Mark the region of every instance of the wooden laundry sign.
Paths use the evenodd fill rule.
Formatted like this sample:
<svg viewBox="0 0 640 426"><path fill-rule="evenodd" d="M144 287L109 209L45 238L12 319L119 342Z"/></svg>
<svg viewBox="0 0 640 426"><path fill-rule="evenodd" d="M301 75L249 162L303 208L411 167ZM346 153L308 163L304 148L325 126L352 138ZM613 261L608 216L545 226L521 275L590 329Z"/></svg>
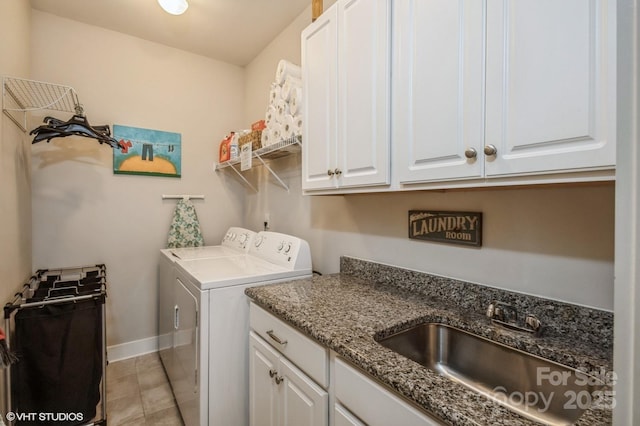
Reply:
<svg viewBox="0 0 640 426"><path fill-rule="evenodd" d="M478 212L455 212L439 211L411 210L409 213L409 238L448 243L454 244L458 244L481 247L482 243L482 213Z"/></svg>

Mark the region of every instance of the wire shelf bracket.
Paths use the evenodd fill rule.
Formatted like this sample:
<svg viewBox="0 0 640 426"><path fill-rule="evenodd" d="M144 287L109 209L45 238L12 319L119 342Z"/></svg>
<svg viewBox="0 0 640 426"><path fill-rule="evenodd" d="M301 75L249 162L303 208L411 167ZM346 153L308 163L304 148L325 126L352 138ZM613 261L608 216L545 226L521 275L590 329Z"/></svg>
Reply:
<svg viewBox="0 0 640 426"><path fill-rule="evenodd" d="M294 137L260 148L252 152L252 158L258 159L262 166L264 166L283 188L289 192L289 187L285 183L263 159L271 160L287 156L301 149L301 136L294 136ZM242 161L239 158L215 164L216 171L229 167L252 189L256 192L259 192L241 173L236 166Z"/></svg>
<svg viewBox="0 0 640 426"><path fill-rule="evenodd" d="M11 119L22 131L27 132L26 122L27 112L39 110L50 110L74 113L80 115L84 114L83 107L79 102L77 94L73 87L39 81L3 76L2 107L3 113Z"/></svg>

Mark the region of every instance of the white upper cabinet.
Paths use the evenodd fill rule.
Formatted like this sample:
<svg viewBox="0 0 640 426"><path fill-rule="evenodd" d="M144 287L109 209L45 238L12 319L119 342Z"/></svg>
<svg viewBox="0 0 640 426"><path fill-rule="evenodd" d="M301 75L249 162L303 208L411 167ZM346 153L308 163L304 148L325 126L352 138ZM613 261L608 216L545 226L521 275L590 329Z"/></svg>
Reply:
<svg viewBox="0 0 640 426"><path fill-rule="evenodd" d="M338 177L340 186L356 186L390 184L390 109L389 105L390 95L390 0L351 0L338 2L339 77L338 84L338 127L339 133L338 166L342 173Z"/></svg>
<svg viewBox="0 0 640 426"><path fill-rule="evenodd" d="M305 121L303 155L303 190L311 190L383 185L390 185L390 14L391 0L339 0L302 33L302 60Z"/></svg>
<svg viewBox="0 0 640 426"><path fill-rule="evenodd" d="M615 166L615 0L487 0L486 124L485 144L495 146L497 154L487 158L485 169L487 176L573 170Z"/></svg>
<svg viewBox="0 0 640 426"><path fill-rule="evenodd" d="M481 152L483 147L484 69L484 2L475 0L403 0L394 3L393 86L393 137L395 153L394 174L399 183L481 177L484 169L483 163L475 158L467 159L465 152Z"/></svg>
<svg viewBox="0 0 640 426"><path fill-rule="evenodd" d="M528 182L535 183L539 176L552 173L558 182L574 179L568 172L582 172L581 180L590 180L584 174L615 168L615 0L461 0L454 2L443 0L404 0L394 2L393 17L392 120L394 156L394 182L402 189L405 184L463 181L455 184L493 185L499 177L502 184L528 176Z"/></svg>
<svg viewBox="0 0 640 426"><path fill-rule="evenodd" d="M332 7L326 11L310 26L302 34L303 111L304 115L302 160L303 176L302 188L307 189L329 188L335 186L335 180L328 170L334 170L337 166L336 154L337 136L337 7Z"/></svg>

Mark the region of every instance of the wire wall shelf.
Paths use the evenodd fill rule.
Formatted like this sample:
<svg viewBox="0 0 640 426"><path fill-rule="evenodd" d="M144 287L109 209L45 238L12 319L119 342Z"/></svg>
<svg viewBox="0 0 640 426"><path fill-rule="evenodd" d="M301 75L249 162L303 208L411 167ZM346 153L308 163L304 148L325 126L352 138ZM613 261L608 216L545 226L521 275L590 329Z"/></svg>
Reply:
<svg viewBox="0 0 640 426"><path fill-rule="evenodd" d="M272 160L284 157L294 153L300 152L302 140L301 136L294 136L294 137L260 148L252 152L252 159L257 159L271 174L280 184L284 188L289 192L289 187L282 180L264 160ZM243 176L241 172L236 166L242 162L239 157L235 159L215 164L216 171L230 167L247 185L257 192L257 189Z"/></svg>
<svg viewBox="0 0 640 426"><path fill-rule="evenodd" d="M51 110L79 114L83 114L83 108L79 102L77 94L72 87L44 82L11 77L3 77L2 109L5 114L19 127L26 132L26 113L31 111L42 110Z"/></svg>

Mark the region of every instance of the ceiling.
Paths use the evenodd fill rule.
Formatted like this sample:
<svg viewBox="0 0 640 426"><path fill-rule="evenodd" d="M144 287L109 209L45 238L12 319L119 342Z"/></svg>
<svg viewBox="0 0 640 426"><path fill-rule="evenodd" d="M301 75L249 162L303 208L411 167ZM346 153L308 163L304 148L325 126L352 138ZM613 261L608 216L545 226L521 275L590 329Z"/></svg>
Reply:
<svg viewBox="0 0 640 426"><path fill-rule="evenodd" d="M173 16L163 11L155 0L31 0L31 5L35 9L78 21L127 34L229 63L241 66L246 65L261 52L268 43L272 40L311 4L311 0L188 0L189 8L183 15Z"/></svg>

